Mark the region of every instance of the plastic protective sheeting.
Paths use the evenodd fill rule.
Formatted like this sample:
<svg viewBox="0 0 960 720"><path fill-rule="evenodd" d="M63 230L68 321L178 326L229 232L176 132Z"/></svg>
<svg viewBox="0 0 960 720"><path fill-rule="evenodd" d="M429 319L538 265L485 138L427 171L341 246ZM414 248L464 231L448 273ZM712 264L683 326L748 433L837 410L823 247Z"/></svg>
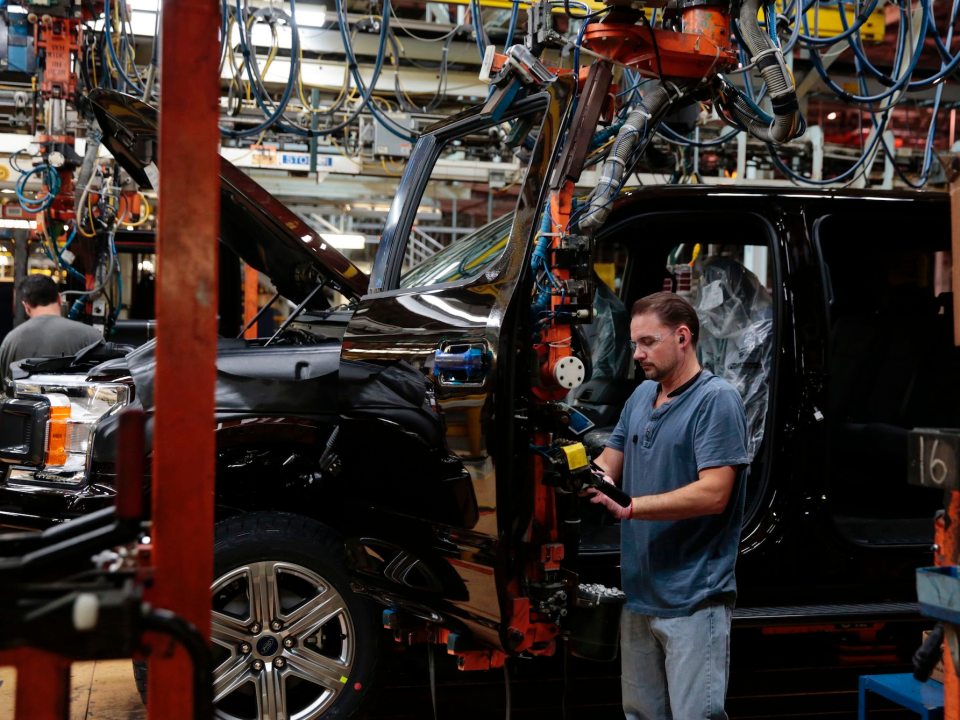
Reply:
<svg viewBox="0 0 960 720"><path fill-rule="evenodd" d="M594 305L596 316L592 323L581 325L589 343L592 360L592 373L588 379L594 380L602 378L614 379L628 376L632 360L629 335L630 325L629 314L625 306L611 289L595 276L596 290L594 296Z"/></svg>
<svg viewBox="0 0 960 720"><path fill-rule="evenodd" d="M773 304L770 292L759 282L758 277L732 258L718 257L704 261L701 270L701 280L694 303L700 323L698 352L702 366L728 382L738 390L745 405L748 430L748 458L752 462L762 441L769 399L769 385L773 345Z"/></svg>

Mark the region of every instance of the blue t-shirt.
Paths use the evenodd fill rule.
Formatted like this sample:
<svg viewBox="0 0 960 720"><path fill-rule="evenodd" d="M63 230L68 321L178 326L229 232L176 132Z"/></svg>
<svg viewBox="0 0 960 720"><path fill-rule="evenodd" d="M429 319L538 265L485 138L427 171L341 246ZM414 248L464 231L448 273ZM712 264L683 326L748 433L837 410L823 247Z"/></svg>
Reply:
<svg viewBox="0 0 960 720"><path fill-rule="evenodd" d="M727 382L705 370L682 392L654 410L653 406L658 390L657 382L643 382L630 397L606 446L624 452L623 489L633 497L665 493L697 481L699 471L709 467L747 465L745 408L738 392ZM723 513L675 521L624 520L621 524L621 572L628 610L658 617L689 616L704 599L723 594L731 604L737 595L734 571L739 543L745 496L742 467L738 469L729 501Z"/></svg>

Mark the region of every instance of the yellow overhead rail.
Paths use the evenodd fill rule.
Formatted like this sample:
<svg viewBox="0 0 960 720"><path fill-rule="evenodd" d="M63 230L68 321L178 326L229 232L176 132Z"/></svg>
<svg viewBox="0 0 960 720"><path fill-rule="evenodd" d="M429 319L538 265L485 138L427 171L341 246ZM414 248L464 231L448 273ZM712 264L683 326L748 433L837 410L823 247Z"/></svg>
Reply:
<svg viewBox="0 0 960 720"><path fill-rule="evenodd" d="M819 14L814 10L809 10L806 15L810 34L823 38L834 37L844 32L838 6L820 6ZM886 24L882 3L878 3L877 7L860 28L860 34L864 41L878 43L883 42ZM848 28L853 25L857 18L853 3L844 3ZM776 7L778 13L783 13L784 4L783 0L777 0ZM801 25L801 32L805 32L805 28ZM761 12L760 20L763 20Z"/></svg>
<svg viewBox="0 0 960 720"><path fill-rule="evenodd" d="M480 7L487 8L511 9L514 3L507 0L479 0ZM588 6L591 12L602 10L607 7L604 3L593 0L577 0L577 2ZM470 4L470 0L450 0L444 4L457 4L466 5ZM573 14L582 14L582 10L577 7L572 7ZM554 9L554 13L564 13L563 7ZM521 8L533 3L528 2L524 2Z"/></svg>
<svg viewBox="0 0 960 720"><path fill-rule="evenodd" d="M820 7L818 18L815 10L807 11L807 19L811 34L817 27L816 34L823 38L835 37L844 31L838 8L834 6ZM882 7L878 6L861 27L860 33L864 41L879 43L883 41L886 23ZM508 0L478 0L481 7L487 8L510 9L514 4ZM591 12L602 10L608 6L596 0L577 0L589 7ZM853 4L848 2L845 6L848 26L855 22L856 16ZM469 5L471 0L448 0L447 4ZM783 13L784 0L777 0L776 7L778 13ZM564 13L563 7L555 7L553 13ZM583 14L579 7L572 8L574 14ZM651 13L649 9L644 9L645 14L649 17ZM523 6L530 4L525 2Z"/></svg>

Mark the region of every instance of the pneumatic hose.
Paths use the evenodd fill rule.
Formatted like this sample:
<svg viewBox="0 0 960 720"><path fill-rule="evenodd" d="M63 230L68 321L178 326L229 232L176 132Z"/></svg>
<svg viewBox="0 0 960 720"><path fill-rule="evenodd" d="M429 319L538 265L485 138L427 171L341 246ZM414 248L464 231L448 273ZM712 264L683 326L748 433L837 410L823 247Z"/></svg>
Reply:
<svg viewBox="0 0 960 720"><path fill-rule="evenodd" d="M645 144L652 136L664 113L674 99L666 88L661 85L646 93L643 104L640 109L634 111L629 115L617 134L613 149L602 167L598 185L591 194L587 205L580 213L579 227L584 230L595 230L604 224L610 212L610 202L618 193L623 180L627 163L640 143Z"/></svg>
<svg viewBox="0 0 960 720"><path fill-rule="evenodd" d="M755 63L766 83L774 114L773 120L767 125L749 105L743 102L735 102L732 109L737 118L746 126L751 135L765 142L781 145L792 139L798 124L799 106L793 79L783 60L782 51L760 27L757 19L762 0L744 0L740 14L740 27L751 54L751 62Z"/></svg>

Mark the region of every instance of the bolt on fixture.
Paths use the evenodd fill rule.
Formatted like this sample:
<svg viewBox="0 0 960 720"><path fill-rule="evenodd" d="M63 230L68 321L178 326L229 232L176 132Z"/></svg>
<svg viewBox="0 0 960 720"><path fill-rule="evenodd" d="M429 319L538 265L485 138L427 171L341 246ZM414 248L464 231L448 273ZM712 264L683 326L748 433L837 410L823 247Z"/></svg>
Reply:
<svg viewBox="0 0 960 720"><path fill-rule="evenodd" d="M255 623L250 626L249 627L249 631L253 634L257 634L260 632L261 628L260 624Z"/></svg>
<svg viewBox="0 0 960 720"><path fill-rule="evenodd" d="M240 649L241 653L246 654L250 653L251 651L251 646L249 643L245 642L240 645Z"/></svg>
<svg viewBox="0 0 960 720"><path fill-rule="evenodd" d="M275 631L279 631L282 627L283 626L281 622L277 620L274 620L271 624L271 629Z"/></svg>
<svg viewBox="0 0 960 720"><path fill-rule="evenodd" d="M260 659L256 660L252 663L252 667L254 671L259 671L263 669L263 663Z"/></svg>
<svg viewBox="0 0 960 720"><path fill-rule="evenodd" d="M289 637L288 637L283 640L283 643L284 647L289 648L293 647L294 643L294 642L293 638Z"/></svg>
<svg viewBox="0 0 960 720"><path fill-rule="evenodd" d="M274 666L278 668L283 667L285 664L285 659L282 657L278 657L273 660L273 662Z"/></svg>

